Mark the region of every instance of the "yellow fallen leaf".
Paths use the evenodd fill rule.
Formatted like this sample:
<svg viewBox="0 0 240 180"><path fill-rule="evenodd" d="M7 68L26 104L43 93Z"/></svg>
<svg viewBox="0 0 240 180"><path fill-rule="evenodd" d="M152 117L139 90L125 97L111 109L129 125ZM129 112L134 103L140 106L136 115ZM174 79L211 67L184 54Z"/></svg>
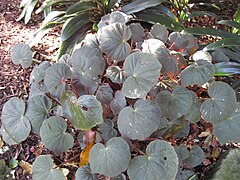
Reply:
<svg viewBox="0 0 240 180"><path fill-rule="evenodd" d="M93 139L90 143L86 144L85 148L83 149L80 155L80 167L83 166L87 165L87 164L89 160L90 151L94 144L94 140Z"/></svg>
<svg viewBox="0 0 240 180"><path fill-rule="evenodd" d="M29 163L22 160L18 163L28 174L32 174L32 165Z"/></svg>

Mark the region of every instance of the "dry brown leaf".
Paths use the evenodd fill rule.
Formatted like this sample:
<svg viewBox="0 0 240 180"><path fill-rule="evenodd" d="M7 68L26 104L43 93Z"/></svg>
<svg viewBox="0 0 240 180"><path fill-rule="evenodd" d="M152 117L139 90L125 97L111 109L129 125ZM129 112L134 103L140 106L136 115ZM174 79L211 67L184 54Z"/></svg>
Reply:
<svg viewBox="0 0 240 180"><path fill-rule="evenodd" d="M32 165L29 163L22 160L18 163L22 168L23 169L29 174L32 174Z"/></svg>
<svg viewBox="0 0 240 180"><path fill-rule="evenodd" d="M4 144L4 143L1 137L0 138L0 149L2 149L2 148Z"/></svg>

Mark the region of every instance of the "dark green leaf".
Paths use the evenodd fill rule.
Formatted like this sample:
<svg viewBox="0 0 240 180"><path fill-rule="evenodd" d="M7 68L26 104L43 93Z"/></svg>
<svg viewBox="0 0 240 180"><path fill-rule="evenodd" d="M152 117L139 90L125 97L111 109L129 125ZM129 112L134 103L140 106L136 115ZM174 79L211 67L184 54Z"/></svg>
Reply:
<svg viewBox="0 0 240 180"><path fill-rule="evenodd" d="M234 22L236 21L226 20L220 20L222 21L218 21L217 24L221 24L228 25L237 29L240 29L240 23Z"/></svg>
<svg viewBox="0 0 240 180"><path fill-rule="evenodd" d="M226 38L222 40L220 40L214 43L212 43L206 46L203 50L207 51L210 50L214 50L220 47L228 47L235 46L239 46L240 42L240 37L236 38Z"/></svg>
<svg viewBox="0 0 240 180"><path fill-rule="evenodd" d="M97 8L97 4L95 2L87 1L80 1L76 3L75 3L69 7L66 11L66 15L77 13L81 13L85 11L91 11L96 8Z"/></svg>

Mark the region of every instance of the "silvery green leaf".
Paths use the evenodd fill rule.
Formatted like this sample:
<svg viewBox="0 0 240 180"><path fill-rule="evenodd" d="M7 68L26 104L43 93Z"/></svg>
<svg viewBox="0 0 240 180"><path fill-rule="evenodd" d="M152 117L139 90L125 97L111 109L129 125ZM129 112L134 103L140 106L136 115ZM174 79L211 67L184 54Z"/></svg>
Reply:
<svg viewBox="0 0 240 180"><path fill-rule="evenodd" d="M161 114L162 114L161 111L155 103L154 101L148 100L144 100L140 99L135 103L133 108L128 106L128 107L123 108L120 112L118 118L118 128L122 136L126 136L131 139L137 139L142 140L150 136L153 132L157 130L159 126Z"/></svg>
<svg viewBox="0 0 240 180"><path fill-rule="evenodd" d="M10 139L14 140L15 142L19 143L23 141L27 138L30 133L31 129L31 126L29 120L25 115L25 102L22 100L16 97L12 97L4 104L1 117L1 122L3 127L5 131L8 135Z"/></svg>
<svg viewBox="0 0 240 180"><path fill-rule="evenodd" d="M168 117L175 118L180 117L188 113L193 103L192 97L190 91L187 89L181 86L177 86L173 89L172 93L166 90L160 92L156 97L156 103L158 104L162 111L164 117Z"/></svg>
<svg viewBox="0 0 240 180"><path fill-rule="evenodd" d="M188 147L184 144L180 144L179 146L175 147L175 150L177 154L179 161L180 167L182 165L182 161L185 159L187 159L190 155L188 149Z"/></svg>
<svg viewBox="0 0 240 180"><path fill-rule="evenodd" d="M131 180L153 180L161 178L163 180L174 180L178 171L178 158L176 153L174 149L168 142L160 140L155 140L150 143L147 147L146 152L147 155L143 156L143 155L135 157L131 160L129 167L127 172Z"/></svg>
<svg viewBox="0 0 240 180"><path fill-rule="evenodd" d="M19 63L22 67L26 68L30 67L30 66L32 63L32 52L29 46L30 45L19 43L21 44L17 44L13 47L11 57L12 58L12 62L17 65L19 65Z"/></svg>
<svg viewBox="0 0 240 180"><path fill-rule="evenodd" d="M198 180L198 177L193 175L195 174L195 172L191 170L187 170L179 168L177 175L175 179L176 180L190 180L188 179L194 180Z"/></svg>
<svg viewBox="0 0 240 180"><path fill-rule="evenodd" d="M14 145L20 143L11 138L3 127L4 126L1 126L0 131L0 133L4 142L10 145Z"/></svg>
<svg viewBox="0 0 240 180"><path fill-rule="evenodd" d="M124 24L120 23L115 23L113 24L112 24L105 26L98 31L98 38L100 46L100 48L111 60L122 61L130 54L130 46L127 41L131 38L131 31L129 27Z"/></svg>
<svg viewBox="0 0 240 180"><path fill-rule="evenodd" d="M168 32L166 27L158 23L156 24L155 24L151 27L150 34L155 38L160 40L165 43L167 42L168 36Z"/></svg>
<svg viewBox="0 0 240 180"><path fill-rule="evenodd" d="M215 72L215 68L214 68L213 64L205 60L198 60L184 69L180 74L181 84L184 86L193 85L197 84L198 85L202 85L212 79Z"/></svg>
<svg viewBox="0 0 240 180"><path fill-rule="evenodd" d="M212 61L212 57L210 53L206 51L200 50L201 51L196 51L192 56L192 58L194 61L203 60L207 61L211 63Z"/></svg>
<svg viewBox="0 0 240 180"><path fill-rule="evenodd" d="M84 45L87 46L92 47L98 49L99 47L99 43L97 38L97 34L87 34L85 38Z"/></svg>
<svg viewBox="0 0 240 180"><path fill-rule="evenodd" d="M47 155L41 155L36 158L36 159L33 163L32 167L33 173L33 179L36 180L56 180L54 179L61 180L65 180L65 177L63 173L58 169L56 169L54 168L53 159Z"/></svg>
<svg viewBox="0 0 240 180"><path fill-rule="evenodd" d="M32 83L30 87L29 98L31 98L35 96L41 95L45 95L46 92L47 94L48 90L45 84L43 83L45 82L41 82L39 83Z"/></svg>
<svg viewBox="0 0 240 180"><path fill-rule="evenodd" d="M129 25L130 31L131 29L132 39L136 42L142 42L144 37L144 29L141 25L140 23L133 23Z"/></svg>
<svg viewBox="0 0 240 180"><path fill-rule="evenodd" d="M205 100L202 104L200 109L202 116L206 121L210 121L211 123L216 124L221 121L221 120L231 116L231 114L235 111L236 105L236 93L227 83L219 81L217 82L213 82L208 88L208 94L210 97L209 99Z"/></svg>
<svg viewBox="0 0 240 180"><path fill-rule="evenodd" d="M89 86L93 85L98 77L98 75L102 73L104 70L105 66L105 62L102 56L96 48L86 46L82 46L82 47L74 51L73 55L72 55L73 75L73 81L75 81L77 80L83 84L83 85L88 87Z"/></svg>
<svg viewBox="0 0 240 180"><path fill-rule="evenodd" d="M157 84L161 69L162 66L152 54L148 53L137 52L132 54L127 57L124 63L124 70L128 76L126 80L124 81L122 89L124 95L129 98L145 98L147 94L151 89L153 86Z"/></svg>
<svg viewBox="0 0 240 180"><path fill-rule="evenodd" d="M86 166L83 166L77 169L75 176L75 179L78 180L98 180L98 176L97 175L92 173L90 168L87 164Z"/></svg>
<svg viewBox="0 0 240 180"><path fill-rule="evenodd" d="M66 132L67 127L67 123L66 122L63 118L56 116L52 116L44 121L40 129L40 136L44 145L49 149L57 154L61 154L63 152L67 151L68 149L73 147L74 140L72 135Z"/></svg>
<svg viewBox="0 0 240 180"><path fill-rule="evenodd" d="M59 59L57 63L62 63L68 65L70 67L72 67L72 60L70 54L65 54L63 55L62 55L60 59Z"/></svg>
<svg viewBox="0 0 240 180"><path fill-rule="evenodd" d="M30 81L31 85L34 81L34 83L38 83L42 81L43 80L45 75L45 71L51 66L50 62L46 61L42 61L40 64L34 67L30 75Z"/></svg>
<svg viewBox="0 0 240 180"><path fill-rule="evenodd" d="M99 143L95 144L92 148L90 152L89 163L90 161L90 169L91 167L93 173L98 173L102 174L106 176L113 177L119 175L119 174L127 169L131 158L131 154L130 151L129 146L126 141L122 138L118 137L111 138L113 139L108 140L105 146L103 144Z"/></svg>
<svg viewBox="0 0 240 180"><path fill-rule="evenodd" d="M113 91L109 85L102 85L101 87L100 85L96 93L96 98L103 104L109 105L110 103L113 99Z"/></svg>
<svg viewBox="0 0 240 180"><path fill-rule="evenodd" d="M224 52L220 49L216 49L215 51L211 53L212 57L213 57L213 61L214 63L221 62L229 62L230 60L230 58L224 54Z"/></svg>
<svg viewBox="0 0 240 180"><path fill-rule="evenodd" d="M112 82L121 84L122 83L125 81L126 77L126 76L123 71L119 66L109 66L106 71L106 77L108 77Z"/></svg>
<svg viewBox="0 0 240 180"><path fill-rule="evenodd" d="M100 124L98 130L100 132L101 136L105 142L106 141L107 141L112 138L117 136L117 131L114 127L114 124L112 120L108 120L108 119L103 122L105 123Z"/></svg>
<svg viewBox="0 0 240 180"><path fill-rule="evenodd" d="M113 100L111 101L110 106L110 107L112 111L115 116L119 114L120 112L127 104L124 94L123 95L122 91L116 91L115 94L115 96Z"/></svg>
<svg viewBox="0 0 240 180"><path fill-rule="evenodd" d="M195 167L199 165L203 162L204 158L204 153L200 146L195 145L193 146L192 147L189 153L189 157L185 158L187 159L182 160L182 162L187 164L187 165L191 167Z"/></svg>

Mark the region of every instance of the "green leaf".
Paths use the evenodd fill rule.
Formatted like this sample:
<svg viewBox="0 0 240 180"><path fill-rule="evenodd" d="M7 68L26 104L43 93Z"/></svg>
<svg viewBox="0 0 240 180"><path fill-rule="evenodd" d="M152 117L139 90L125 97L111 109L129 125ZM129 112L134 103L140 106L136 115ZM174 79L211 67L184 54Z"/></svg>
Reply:
<svg viewBox="0 0 240 180"><path fill-rule="evenodd" d="M166 90L160 92L156 97L156 101L163 113L163 116L166 117L176 118L186 114L188 113L193 103L192 97L190 91L187 89L181 86L177 86L173 89L172 93Z"/></svg>
<svg viewBox="0 0 240 180"><path fill-rule="evenodd" d="M127 14L131 14L134 13L139 12L145 9L156 6L162 3L163 2L165 2L165 0L147 0L149 1L141 0L136 0L134 1L129 3L129 4L122 6L121 11Z"/></svg>
<svg viewBox="0 0 240 180"><path fill-rule="evenodd" d="M90 160L89 158L91 168L94 173L98 173L111 177L119 175L119 174L127 169L131 158L131 154L130 151L129 146L126 141L122 138L118 137L115 137L111 139L106 143L106 146L100 143L95 144L92 148L90 152Z"/></svg>
<svg viewBox="0 0 240 180"><path fill-rule="evenodd" d="M32 63L32 52L30 48L27 44L23 44L22 43L15 45L12 50L11 59L12 57L12 62L17 65L19 65L19 63L22 67L26 68L30 67L30 66Z"/></svg>
<svg viewBox="0 0 240 180"><path fill-rule="evenodd" d="M112 8L113 10L115 6L117 6L115 5L121 1L119 0L109 0L108 3L108 11L110 12Z"/></svg>
<svg viewBox="0 0 240 180"><path fill-rule="evenodd" d="M148 100L144 100L140 99L134 104L134 108L130 107L129 106L122 109L119 114L118 119L118 128L122 136L126 136L131 139L137 139L142 140L150 136L153 132L157 130L159 126L161 114L162 114L161 111L154 101Z"/></svg>
<svg viewBox="0 0 240 180"><path fill-rule="evenodd" d="M185 32L196 35L201 35L205 36L206 35L210 35L218 37L227 38L239 38L239 36L235 34L231 33L227 31L217 29L209 28L196 27L192 28L185 28L184 31Z"/></svg>
<svg viewBox="0 0 240 180"><path fill-rule="evenodd" d="M240 70L239 72L240 67L240 63L234 62L222 62L218 63L215 63L214 66L216 70L216 71L214 75L216 76L220 75L227 76L234 74L240 74Z"/></svg>
<svg viewBox="0 0 240 180"><path fill-rule="evenodd" d="M213 132L214 134L218 139L221 144L230 143L240 143L240 130L239 132L240 124L239 120L240 118L240 103L238 102L235 110L232 115L228 116L215 124L214 126L214 130Z"/></svg>
<svg viewBox="0 0 240 180"><path fill-rule="evenodd" d="M182 166L183 160L188 158L190 155L189 154L188 147L184 144L180 144L180 145L175 147L175 150L177 154L179 161L179 165Z"/></svg>
<svg viewBox="0 0 240 180"><path fill-rule="evenodd" d="M119 23L116 23L112 24L105 26L98 31L98 38L100 46L100 49L112 60L122 61L123 60L130 54L130 46L127 41L131 38L131 31L129 27L124 24Z"/></svg>
<svg viewBox="0 0 240 180"><path fill-rule="evenodd" d="M49 114L52 106L52 102L48 97L43 95L39 95L31 98L27 101L27 106L25 116L28 117L32 127L32 131L37 134L39 135L41 126L42 126L43 121L49 117L50 116Z"/></svg>
<svg viewBox="0 0 240 180"><path fill-rule="evenodd" d="M180 75L181 83L183 86L195 85L196 84L198 85L202 85L212 79L215 72L215 68L214 68L213 64L205 60L199 60L190 65L182 71L181 71Z"/></svg>
<svg viewBox="0 0 240 180"><path fill-rule="evenodd" d="M191 170L187 170L179 168L177 175L175 179L176 180L198 180L198 178L194 178L195 176L193 175L196 175L195 172Z"/></svg>
<svg viewBox="0 0 240 180"><path fill-rule="evenodd" d="M67 80L71 78L72 74L71 70L70 70L69 66L68 66L64 64L56 63L50 67L45 71L44 82L49 91L52 92L60 91L60 95L66 89L67 85Z"/></svg>
<svg viewBox="0 0 240 180"><path fill-rule="evenodd" d="M64 116L66 116L73 124L75 126L79 129L84 130L88 130L97 125L103 123L103 110L101 104L94 96L88 95L84 95L77 99L76 95L72 92L70 91L66 91L61 97L61 103L63 111Z"/></svg>
<svg viewBox="0 0 240 180"><path fill-rule="evenodd" d="M234 90L226 83L220 81L218 82L214 82L209 86L208 90L208 94L211 98L206 100L202 103L200 110L202 114L202 117L207 121L209 121L214 124L218 123L218 122L227 117L231 115L235 109L236 105L236 94Z"/></svg>
<svg viewBox="0 0 240 180"><path fill-rule="evenodd" d="M12 97L4 104L1 117L1 122L4 129L10 138L16 142L19 143L23 141L27 138L30 133L31 129L31 126L28 118L24 115L25 113L25 102L22 100L16 97Z"/></svg>
<svg viewBox="0 0 240 180"><path fill-rule="evenodd" d="M60 180L65 180L65 178L63 174L59 169L55 169L54 166L52 158L47 155L41 155L36 158L36 159L33 163L32 170L33 168L33 179L36 180L51 180L55 179Z"/></svg>
<svg viewBox="0 0 240 180"><path fill-rule="evenodd" d="M132 36L131 38L136 42L140 42L144 41L144 35L145 35L144 33L144 29L141 25L140 23L131 23L129 26L129 27L131 31Z"/></svg>
<svg viewBox="0 0 240 180"><path fill-rule="evenodd" d="M150 34L155 38L160 40L165 43L167 42L168 36L168 32L165 26L162 25L158 23L156 24L151 27Z"/></svg>
<svg viewBox="0 0 240 180"><path fill-rule="evenodd" d="M174 149L170 144L165 141L159 140L155 140L150 143L147 147L146 152L147 155L134 157L131 161L127 172L131 180L148 180L159 179L161 176L161 179L172 180L175 178L178 170L178 158L176 153Z"/></svg>
<svg viewBox="0 0 240 180"><path fill-rule="evenodd" d="M149 53L135 52L137 53L130 54L126 59L124 63L124 70L128 76L126 80L124 81L122 89L124 95L129 98L145 98L147 94L151 89L153 86L157 84L161 69L161 65L153 55Z"/></svg>
<svg viewBox="0 0 240 180"><path fill-rule="evenodd" d="M228 25L237 29L240 29L240 23L234 22L236 21L226 20L221 20L216 23L219 24Z"/></svg>
<svg viewBox="0 0 240 180"><path fill-rule="evenodd" d="M102 56L99 52L98 49L86 46L82 46L82 47L74 51L73 55L72 56L73 74L73 80L76 81L76 80L80 82L85 86L90 86L96 83L96 80L100 74L104 71L105 67L105 62Z"/></svg>
<svg viewBox="0 0 240 180"><path fill-rule="evenodd" d="M212 50L214 50L220 47L228 47L235 46L239 46L240 42L240 37L236 38L226 38L222 40L220 40L214 43L212 43L206 46L203 50L207 51Z"/></svg>
<svg viewBox="0 0 240 180"><path fill-rule="evenodd" d="M16 141L10 137L6 131L3 126L1 126L0 131L0 133L4 142L10 145L14 145L20 143Z"/></svg>
<svg viewBox="0 0 240 180"><path fill-rule="evenodd" d="M41 82L44 78L45 74L45 72L51 65L49 61L42 61L40 64L34 67L30 75L30 83L37 83Z"/></svg>
<svg viewBox="0 0 240 180"><path fill-rule="evenodd" d="M61 33L61 39L62 41L66 41L68 39L77 31L83 27L90 22L92 21L90 19L91 15L90 13L82 13L84 14L80 14L74 17L68 21L67 20L63 26Z"/></svg>
<svg viewBox="0 0 240 180"><path fill-rule="evenodd" d="M192 167L192 168L197 166L201 164L203 162L204 158L204 153L200 146L195 145L194 147L193 145L189 153L189 157L188 157L181 162L188 164L187 165L191 167Z"/></svg>
<svg viewBox="0 0 240 180"><path fill-rule="evenodd" d="M206 16L213 17L217 19L219 16L216 14L212 12L206 11L193 11L193 13L189 14L188 13L185 19L185 21L191 19L196 18L194 17L204 16L205 17Z"/></svg>
<svg viewBox="0 0 240 180"><path fill-rule="evenodd" d="M104 123L99 125L98 131L100 132L101 136L102 137L104 141L107 141L112 138L117 136L117 131L118 130L114 129L114 124L112 120L108 120L108 119L104 121Z"/></svg>
<svg viewBox="0 0 240 180"><path fill-rule="evenodd" d="M219 48L217 49L213 52L211 54L212 58L214 63L225 62L229 62L230 60L230 58Z"/></svg>
<svg viewBox="0 0 240 180"><path fill-rule="evenodd" d="M126 78L124 73L122 69L118 66L109 66L106 71L106 77L108 77L112 82L121 84L122 83L124 82Z"/></svg>
<svg viewBox="0 0 240 180"><path fill-rule="evenodd" d="M4 159L1 159L0 162L0 179L7 180L11 180L12 179L11 172L10 174L11 169L7 167L9 166L6 165L6 163Z"/></svg>
<svg viewBox="0 0 240 180"><path fill-rule="evenodd" d="M152 24L159 23L162 25L163 25L172 30L180 31L185 28L184 27L184 26L179 23L175 21L175 19L170 18L156 12L149 12L145 11L147 12L140 12L135 14L136 18L134 19L147 22Z"/></svg>
<svg viewBox="0 0 240 180"><path fill-rule="evenodd" d="M57 154L61 154L62 152L66 152L68 149L73 147L74 140L72 135L66 132L67 127L67 123L66 122L63 118L56 116L52 116L44 121L40 129L40 136L44 145L49 149Z"/></svg>
<svg viewBox="0 0 240 180"><path fill-rule="evenodd" d="M90 168L87 164L87 166L85 166L78 168L75 175L75 179L78 180L98 180L98 176L97 175L92 173Z"/></svg>
<svg viewBox="0 0 240 180"><path fill-rule="evenodd" d="M87 1L80 1L76 3L75 3L69 7L66 11L66 15L77 13L81 13L85 11L91 11L96 8L97 8L97 4L95 2Z"/></svg>

